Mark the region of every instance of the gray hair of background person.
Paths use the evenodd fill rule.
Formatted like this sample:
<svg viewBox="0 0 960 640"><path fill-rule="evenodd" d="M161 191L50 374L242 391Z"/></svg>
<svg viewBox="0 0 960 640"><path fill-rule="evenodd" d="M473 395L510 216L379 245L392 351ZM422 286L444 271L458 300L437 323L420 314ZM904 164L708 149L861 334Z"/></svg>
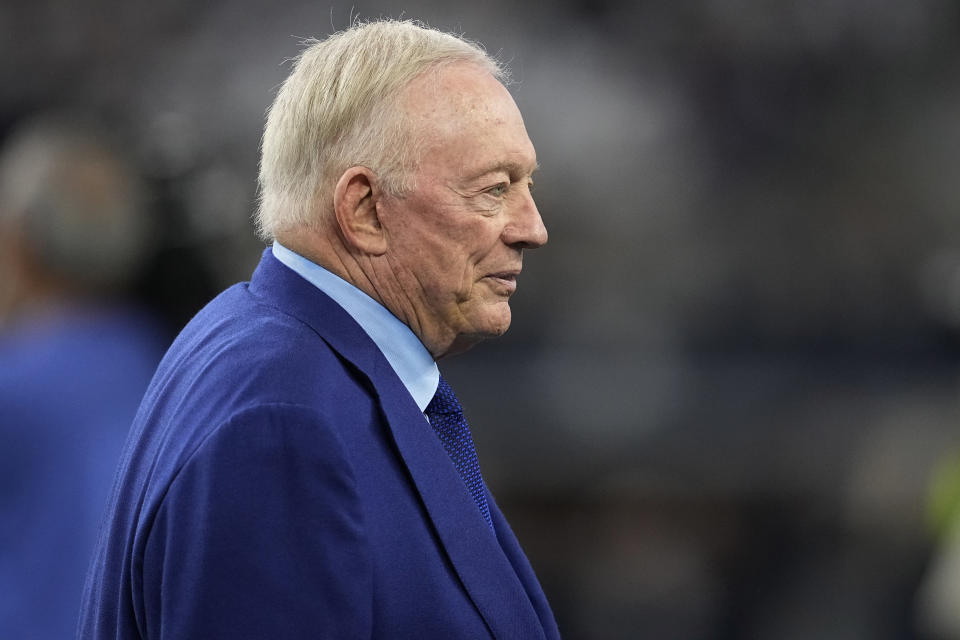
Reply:
<svg viewBox="0 0 960 640"><path fill-rule="evenodd" d="M0 155L0 231L13 234L33 265L68 287L83 292L99 292L119 288L137 273L150 245L150 219L145 210L144 188L132 166L92 128L71 117L50 116L27 122L12 133Z"/></svg>
<svg viewBox="0 0 960 640"><path fill-rule="evenodd" d="M303 226L324 227L328 212L317 204L331 201L334 182L349 166L365 166L376 172L382 188L391 195L400 195L413 186L407 183L416 164L417 143L395 101L398 91L426 70L457 62L474 63L505 83L508 71L478 45L410 21L389 20L360 25L321 41L311 40L296 61L293 71L281 87L268 113L263 139L259 179L260 203L256 219L258 231L264 240L271 241L279 232Z"/></svg>

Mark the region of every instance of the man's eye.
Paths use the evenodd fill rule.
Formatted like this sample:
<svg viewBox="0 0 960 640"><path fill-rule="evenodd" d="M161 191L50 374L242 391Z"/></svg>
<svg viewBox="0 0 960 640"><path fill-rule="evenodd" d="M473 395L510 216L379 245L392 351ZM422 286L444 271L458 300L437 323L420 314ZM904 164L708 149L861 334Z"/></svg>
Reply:
<svg viewBox="0 0 960 640"><path fill-rule="evenodd" d="M508 185L506 183L502 183L488 189L487 193L499 197L505 194L507 190Z"/></svg>

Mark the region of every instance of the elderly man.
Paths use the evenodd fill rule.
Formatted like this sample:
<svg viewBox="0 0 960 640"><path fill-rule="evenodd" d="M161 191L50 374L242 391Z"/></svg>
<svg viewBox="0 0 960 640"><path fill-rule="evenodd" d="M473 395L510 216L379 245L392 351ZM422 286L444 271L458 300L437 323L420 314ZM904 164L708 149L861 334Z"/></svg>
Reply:
<svg viewBox="0 0 960 640"><path fill-rule="evenodd" d="M435 361L507 330L524 249L544 245L548 236L529 191L537 161L519 111L500 81L505 73L485 53L462 39L404 22L383 21L354 27L306 49L270 109L262 148L260 230L272 242L250 282L236 285L214 300L185 328L160 365L134 424L84 595L81 638L557 638L556 623L532 570L483 481L468 427L452 390L440 376Z"/></svg>

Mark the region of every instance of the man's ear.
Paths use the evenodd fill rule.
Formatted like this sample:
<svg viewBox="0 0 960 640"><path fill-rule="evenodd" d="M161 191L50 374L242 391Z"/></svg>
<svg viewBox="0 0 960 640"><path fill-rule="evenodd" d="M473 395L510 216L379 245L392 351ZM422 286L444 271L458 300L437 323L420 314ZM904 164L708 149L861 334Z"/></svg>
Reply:
<svg viewBox="0 0 960 640"><path fill-rule="evenodd" d="M379 187L375 173L366 167L356 166L347 169L342 175L335 186L333 200L335 216L340 230L347 244L363 253L381 256L387 249L386 235L379 218L376 205L382 193Z"/></svg>

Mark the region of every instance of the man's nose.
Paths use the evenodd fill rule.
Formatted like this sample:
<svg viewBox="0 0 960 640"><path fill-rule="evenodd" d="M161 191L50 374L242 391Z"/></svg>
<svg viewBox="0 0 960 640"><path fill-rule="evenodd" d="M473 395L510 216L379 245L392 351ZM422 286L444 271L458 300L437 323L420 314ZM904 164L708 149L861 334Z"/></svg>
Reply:
<svg viewBox="0 0 960 640"><path fill-rule="evenodd" d="M515 209L511 213L511 219L503 230L503 237L505 244L514 245L520 248L537 248L545 244L548 239L548 233L531 194L528 192L523 195L523 200L517 203Z"/></svg>

